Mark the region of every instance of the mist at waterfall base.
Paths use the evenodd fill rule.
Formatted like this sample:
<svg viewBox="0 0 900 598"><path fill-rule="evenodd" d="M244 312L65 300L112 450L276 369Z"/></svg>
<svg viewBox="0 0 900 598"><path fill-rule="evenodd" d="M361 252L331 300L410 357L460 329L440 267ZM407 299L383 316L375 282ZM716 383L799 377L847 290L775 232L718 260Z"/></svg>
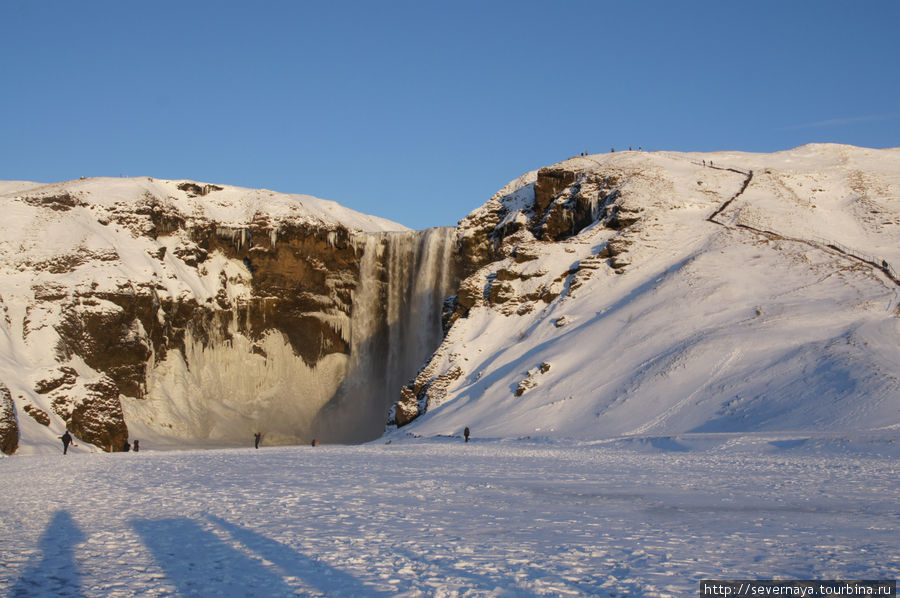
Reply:
<svg viewBox="0 0 900 598"><path fill-rule="evenodd" d="M351 352L346 376L334 396L318 413L312 425L312 433L324 442L356 443L375 439L383 433L388 410L399 398L400 388L414 376L441 342L443 335L441 316L443 303L458 281L454 269L455 228L443 227L416 231L365 235L359 282L353 297L353 310L351 318Z"/></svg>

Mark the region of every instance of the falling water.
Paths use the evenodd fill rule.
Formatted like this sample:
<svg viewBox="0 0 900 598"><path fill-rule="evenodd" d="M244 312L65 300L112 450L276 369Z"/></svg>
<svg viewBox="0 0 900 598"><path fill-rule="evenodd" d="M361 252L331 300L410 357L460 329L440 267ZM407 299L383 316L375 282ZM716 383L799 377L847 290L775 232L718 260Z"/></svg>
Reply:
<svg viewBox="0 0 900 598"><path fill-rule="evenodd" d="M360 266L360 279L354 292L351 320L351 353L347 373L334 397L321 411L313 427L315 436L330 442L359 442L374 439L383 432L387 409L399 399L399 390L424 364L442 340L441 309L444 299L454 292L456 277L453 264L455 228L445 227L416 231L370 234L356 239L363 250Z"/></svg>

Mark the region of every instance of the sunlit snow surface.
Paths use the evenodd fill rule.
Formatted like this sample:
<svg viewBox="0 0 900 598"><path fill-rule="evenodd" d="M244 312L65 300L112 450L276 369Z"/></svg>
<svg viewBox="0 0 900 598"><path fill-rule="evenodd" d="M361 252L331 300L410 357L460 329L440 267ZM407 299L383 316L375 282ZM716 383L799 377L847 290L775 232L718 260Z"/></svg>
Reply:
<svg viewBox="0 0 900 598"><path fill-rule="evenodd" d="M594 443L441 439L363 445L100 454L79 453L0 459L0 595L27 596L694 596L702 578L896 578L900 569L897 457L900 434L884 431L878 436L694 435L666 438L628 438Z"/></svg>

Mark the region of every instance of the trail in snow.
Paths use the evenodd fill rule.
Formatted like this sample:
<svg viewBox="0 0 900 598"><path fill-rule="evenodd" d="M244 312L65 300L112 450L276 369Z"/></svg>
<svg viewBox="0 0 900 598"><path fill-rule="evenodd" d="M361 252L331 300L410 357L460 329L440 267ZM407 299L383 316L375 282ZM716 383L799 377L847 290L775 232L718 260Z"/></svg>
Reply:
<svg viewBox="0 0 900 598"><path fill-rule="evenodd" d="M746 175L744 182L738 191L731 197L720 205L707 219L708 221L730 229L738 228L752 231L770 238L786 240L802 243L823 250L837 253L873 268L881 272L893 283L900 286L900 274L884 259L868 255L861 255L860 251L855 251L833 240L813 240L787 236L781 233L759 228L741 223L731 226L718 220L717 217L722 213L747 190L753 180L754 174L752 170L746 172L733 168L715 166L711 164L702 164L708 168L724 170ZM796 196L790 189L785 188L786 191Z"/></svg>

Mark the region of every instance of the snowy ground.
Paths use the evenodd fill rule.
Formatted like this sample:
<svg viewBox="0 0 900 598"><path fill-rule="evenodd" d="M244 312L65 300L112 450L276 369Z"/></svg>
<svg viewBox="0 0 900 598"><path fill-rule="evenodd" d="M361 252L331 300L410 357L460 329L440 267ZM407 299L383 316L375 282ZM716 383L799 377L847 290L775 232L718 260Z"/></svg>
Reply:
<svg viewBox="0 0 900 598"><path fill-rule="evenodd" d="M600 442L475 440L467 445L459 439L394 440L392 444L128 453L76 453L0 459L0 594L15 596L570 596L694 596L702 578L897 578L900 554L897 460L900 432L855 437L774 434L623 438Z"/></svg>

